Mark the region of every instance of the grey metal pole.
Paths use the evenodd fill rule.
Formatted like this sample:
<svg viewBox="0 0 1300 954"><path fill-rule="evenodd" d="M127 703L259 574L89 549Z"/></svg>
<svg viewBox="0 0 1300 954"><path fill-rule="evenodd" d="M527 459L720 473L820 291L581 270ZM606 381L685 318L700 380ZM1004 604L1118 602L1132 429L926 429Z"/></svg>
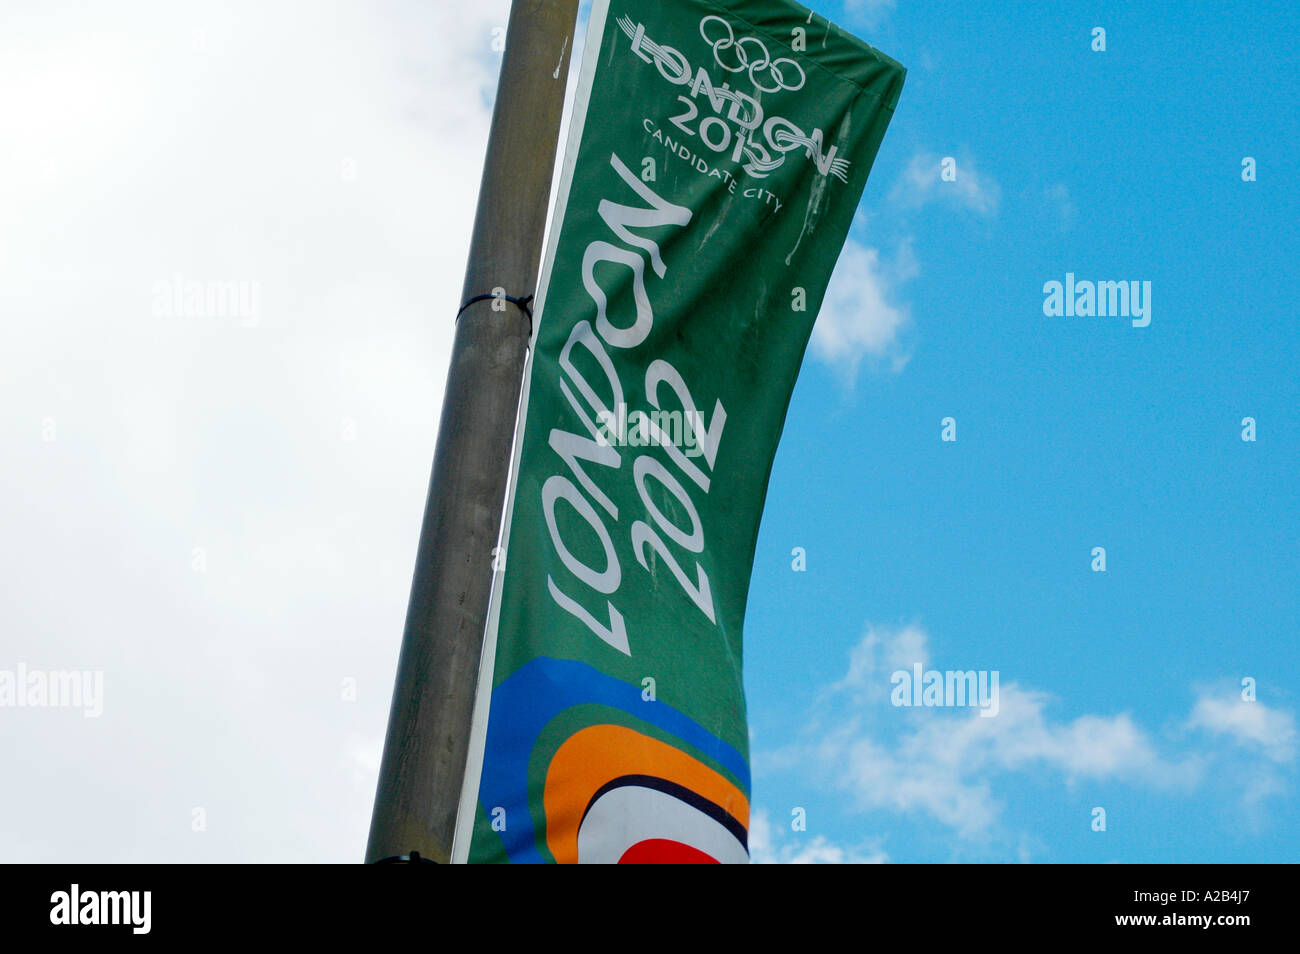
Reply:
<svg viewBox="0 0 1300 954"><path fill-rule="evenodd" d="M367 863L418 855L423 860L449 863L467 753L469 731L493 572L492 558L501 523L509 460L531 321L521 304L486 299L467 306L458 319L366 854ZM512 6L463 293L464 301L502 289L505 295L522 301L532 295L536 285L567 76L573 47L578 0L515 0Z"/></svg>

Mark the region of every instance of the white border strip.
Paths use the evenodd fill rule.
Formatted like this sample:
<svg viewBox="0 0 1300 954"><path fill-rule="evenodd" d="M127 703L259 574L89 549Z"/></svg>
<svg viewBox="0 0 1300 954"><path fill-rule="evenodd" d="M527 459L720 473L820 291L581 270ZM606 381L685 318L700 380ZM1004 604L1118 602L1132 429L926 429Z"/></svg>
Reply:
<svg viewBox="0 0 1300 954"><path fill-rule="evenodd" d="M545 317L545 306L557 247L569 202L572 180L588 112L590 97L605 30L609 0L594 0L588 23L585 47L563 163L554 219L542 267L541 282L536 293L533 330L529 345L529 358L522 384L522 395L516 427L511 481L505 506L500 544L508 544L510 535L530 392L531 374L538 330ZM456 864L467 862L473 833L485 748L486 734L495 666L501 595L505 572L494 572L486 630L483 642L466 765L454 834L451 861Z"/></svg>

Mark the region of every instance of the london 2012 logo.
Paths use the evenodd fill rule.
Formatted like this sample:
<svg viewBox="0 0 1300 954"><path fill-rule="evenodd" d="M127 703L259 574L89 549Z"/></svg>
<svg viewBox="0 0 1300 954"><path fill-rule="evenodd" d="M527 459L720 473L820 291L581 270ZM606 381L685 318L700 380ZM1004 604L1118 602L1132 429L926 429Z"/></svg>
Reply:
<svg viewBox="0 0 1300 954"><path fill-rule="evenodd" d="M836 144L825 150L825 132L818 127L807 133L800 125L780 115L767 116L760 98L779 95L784 103L804 88L808 78L802 65L792 57L774 56L767 41L739 30L722 16L708 15L701 20L697 30L711 52L716 75L708 65L694 65L683 51L648 37L645 25L623 15L615 21L630 40L630 52L646 63L653 64L664 80L689 92L676 96L685 111L666 119L686 136L697 138L711 153L727 155L753 177L765 178L782 166L788 156L802 152L820 174L848 182L849 160L839 156ZM704 116L698 101L704 99Z"/></svg>

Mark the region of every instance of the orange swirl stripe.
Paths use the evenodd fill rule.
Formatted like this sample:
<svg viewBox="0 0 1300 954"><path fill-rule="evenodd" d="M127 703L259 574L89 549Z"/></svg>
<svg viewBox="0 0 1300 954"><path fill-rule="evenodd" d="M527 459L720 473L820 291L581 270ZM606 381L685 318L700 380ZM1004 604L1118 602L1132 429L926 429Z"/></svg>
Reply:
<svg viewBox="0 0 1300 954"><path fill-rule="evenodd" d="M625 727L606 724L582 729L566 740L556 752L547 770L543 801L546 820L547 844L558 863L578 863L578 828L590 801L603 786L618 778L634 775L654 776L682 786L719 806L748 829L749 803L743 793L723 776L686 753L658 740Z"/></svg>

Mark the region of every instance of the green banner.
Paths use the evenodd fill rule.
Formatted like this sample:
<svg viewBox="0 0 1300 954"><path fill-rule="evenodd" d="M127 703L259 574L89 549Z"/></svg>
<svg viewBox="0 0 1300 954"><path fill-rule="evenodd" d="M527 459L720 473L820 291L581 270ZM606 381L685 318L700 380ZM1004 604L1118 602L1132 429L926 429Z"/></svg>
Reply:
<svg viewBox="0 0 1300 954"><path fill-rule="evenodd" d="M597 0L592 13L574 117L542 281L504 537L484 653L454 858L474 862L745 862L751 782L742 674L742 627L755 546L770 470L807 339L904 80L900 65L790 0Z"/></svg>

